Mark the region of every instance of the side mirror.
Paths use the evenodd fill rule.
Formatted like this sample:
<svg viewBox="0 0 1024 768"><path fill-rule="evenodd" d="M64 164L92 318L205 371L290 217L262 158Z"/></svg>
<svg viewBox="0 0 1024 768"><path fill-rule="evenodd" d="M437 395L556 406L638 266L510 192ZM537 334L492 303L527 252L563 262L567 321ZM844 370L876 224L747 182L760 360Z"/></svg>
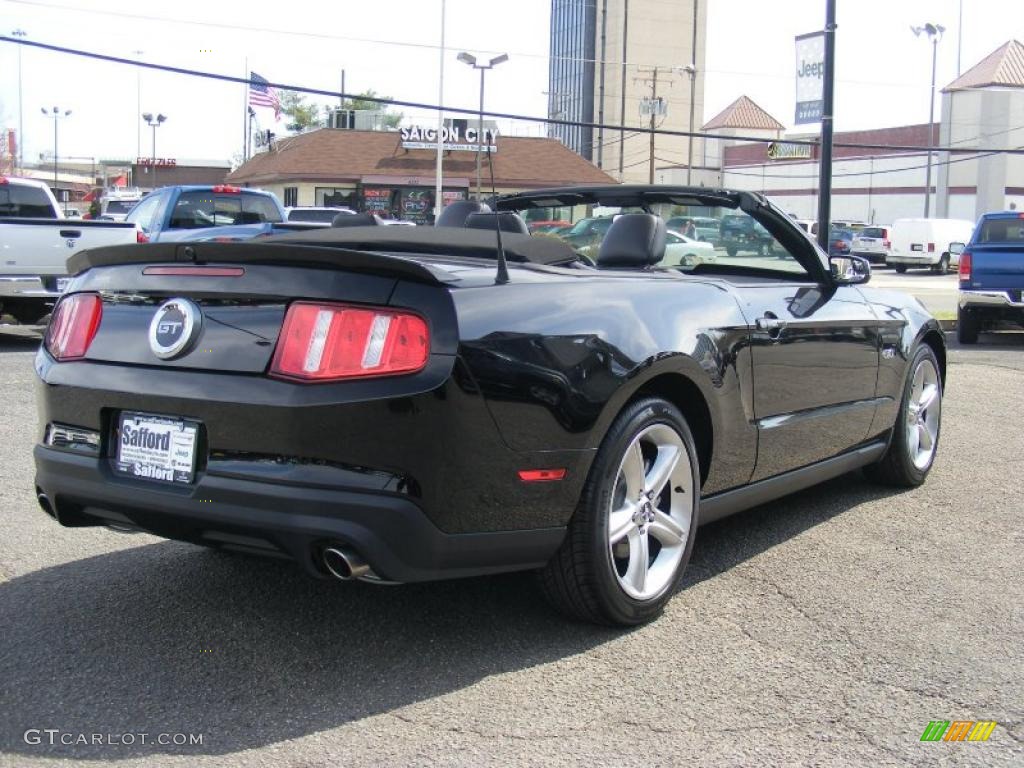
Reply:
<svg viewBox="0 0 1024 768"><path fill-rule="evenodd" d="M830 256L829 261L832 280L835 285L845 285L862 284L869 281L871 274L870 264L864 257L852 256Z"/></svg>
<svg viewBox="0 0 1024 768"><path fill-rule="evenodd" d="M951 242L948 247L948 251L951 255L955 255L959 256L965 249L966 245L962 242Z"/></svg>

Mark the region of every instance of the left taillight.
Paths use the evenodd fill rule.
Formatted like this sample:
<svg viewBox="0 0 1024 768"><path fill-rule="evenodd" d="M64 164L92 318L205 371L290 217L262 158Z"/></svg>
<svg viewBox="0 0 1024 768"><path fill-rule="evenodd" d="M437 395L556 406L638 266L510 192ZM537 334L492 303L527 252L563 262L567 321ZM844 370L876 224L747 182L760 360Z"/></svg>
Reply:
<svg viewBox="0 0 1024 768"><path fill-rule="evenodd" d="M45 336L44 343L48 352L59 361L66 361L80 359L84 357L99 328L102 318L102 302L99 295L94 293L79 293L63 297L56 306Z"/></svg>
<svg viewBox="0 0 1024 768"><path fill-rule="evenodd" d="M426 321L418 315L400 310L356 307L338 304L295 302L289 306L270 368L271 375L300 381L319 382L344 379L414 373L424 368L429 357L430 346L429 331Z"/></svg>
<svg viewBox="0 0 1024 768"><path fill-rule="evenodd" d="M151 241L148 236L141 228L136 230L137 243L147 243Z"/></svg>

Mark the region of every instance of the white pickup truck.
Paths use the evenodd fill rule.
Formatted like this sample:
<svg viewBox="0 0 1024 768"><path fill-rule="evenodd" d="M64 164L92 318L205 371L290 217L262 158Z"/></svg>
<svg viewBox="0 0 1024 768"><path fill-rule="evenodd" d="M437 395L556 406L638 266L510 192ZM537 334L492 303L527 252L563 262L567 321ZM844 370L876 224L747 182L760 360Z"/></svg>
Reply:
<svg viewBox="0 0 1024 768"><path fill-rule="evenodd" d="M0 313L9 315L22 324L36 324L48 314L70 279L67 274L66 259L80 250L112 245L135 243L142 239L135 224L104 221L66 220L46 183L30 179L0 176Z"/></svg>

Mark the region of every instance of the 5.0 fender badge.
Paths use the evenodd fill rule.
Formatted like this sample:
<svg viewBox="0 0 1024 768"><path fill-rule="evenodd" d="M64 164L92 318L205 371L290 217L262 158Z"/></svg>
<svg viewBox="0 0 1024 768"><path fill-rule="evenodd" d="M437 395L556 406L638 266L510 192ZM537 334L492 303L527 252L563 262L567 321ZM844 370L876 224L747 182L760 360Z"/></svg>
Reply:
<svg viewBox="0 0 1024 768"><path fill-rule="evenodd" d="M172 359L188 351L200 334L202 326L202 312L194 302L184 298L172 298L160 305L151 321L148 335L150 348L157 357L167 360Z"/></svg>

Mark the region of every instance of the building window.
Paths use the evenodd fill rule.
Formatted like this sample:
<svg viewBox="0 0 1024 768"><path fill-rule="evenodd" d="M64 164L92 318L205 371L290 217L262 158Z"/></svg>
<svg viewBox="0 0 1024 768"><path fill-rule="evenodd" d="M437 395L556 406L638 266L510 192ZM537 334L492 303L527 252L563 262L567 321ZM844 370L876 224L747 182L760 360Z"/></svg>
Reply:
<svg viewBox="0 0 1024 768"><path fill-rule="evenodd" d="M298 187L284 187L284 205L287 207L296 207L298 204Z"/></svg>
<svg viewBox="0 0 1024 768"><path fill-rule="evenodd" d="M354 190L347 188L315 187L315 205L320 206L335 206L348 207L356 211Z"/></svg>

